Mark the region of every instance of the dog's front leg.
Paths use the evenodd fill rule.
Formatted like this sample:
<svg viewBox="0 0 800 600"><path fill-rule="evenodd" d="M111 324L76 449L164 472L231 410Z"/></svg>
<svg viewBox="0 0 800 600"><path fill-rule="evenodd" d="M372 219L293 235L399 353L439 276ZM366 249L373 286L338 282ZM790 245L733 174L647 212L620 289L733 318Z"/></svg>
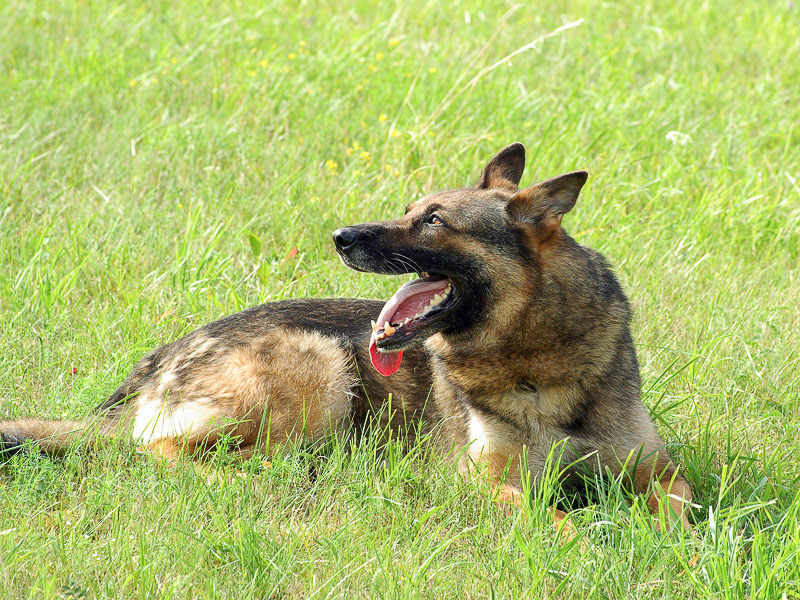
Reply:
<svg viewBox="0 0 800 600"><path fill-rule="evenodd" d="M494 500L502 503L521 506L523 497L521 488L520 461L524 448L519 442L513 431L508 431L508 426L490 418L486 418L474 412L470 415L468 449L461 466L461 471L470 476L477 475L489 483Z"/></svg>
<svg viewBox="0 0 800 600"><path fill-rule="evenodd" d="M522 508L526 498L520 484L519 463L520 453L510 454L503 452L492 452L484 447L483 452L477 453L470 451L466 467L461 469L464 474L486 486L487 491L492 499L500 505L510 515L514 508Z"/></svg>
<svg viewBox="0 0 800 600"><path fill-rule="evenodd" d="M523 455L529 450L519 442L521 435L505 424L473 414L470 421L470 442L466 459L462 466L462 471L473 477L477 475L487 482L493 499L505 508L516 507L520 508L527 499L522 489L521 467ZM567 516L564 512L553 507L554 522L558 524Z"/></svg>
<svg viewBox="0 0 800 600"><path fill-rule="evenodd" d="M521 487L507 482L505 469L499 472L495 471L493 476L491 464L499 465L504 460L502 455L490 456L488 461L489 477L491 482L492 496L494 500L502 506L507 514L511 514L513 508L521 509L526 501L526 497ZM560 536L568 542L576 536L575 530L564 511L552 506L548 511L552 516L554 525ZM509 467L513 464L519 465L519 460L515 461L512 457L506 457L506 463ZM518 470L513 473L509 471L508 476L514 475L516 480L520 479ZM524 452L524 447L519 450Z"/></svg>
<svg viewBox="0 0 800 600"><path fill-rule="evenodd" d="M664 452L655 452L635 468L634 475L634 486L637 493L648 495L647 506L656 519L656 526L660 529L661 517L664 516L667 524L672 524L676 518L686 531L691 532L692 528L688 518L688 513L692 505L692 491L690 486Z"/></svg>

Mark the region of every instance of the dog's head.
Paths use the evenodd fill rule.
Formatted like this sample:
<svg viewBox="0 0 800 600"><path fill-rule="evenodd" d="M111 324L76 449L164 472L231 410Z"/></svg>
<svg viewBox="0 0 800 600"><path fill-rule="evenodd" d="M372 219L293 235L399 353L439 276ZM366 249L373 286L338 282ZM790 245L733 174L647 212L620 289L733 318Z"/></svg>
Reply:
<svg viewBox="0 0 800 600"><path fill-rule="evenodd" d="M456 189L432 194L409 205L404 216L394 221L361 224L336 230L333 235L337 251L346 265L356 270L387 274L416 273L420 277L402 285L386 304L373 328L370 350L374 365L383 375L392 374L400 366L401 350L420 343L434 334L453 335L467 331L486 319L495 319L493 330L503 330L515 320L537 291L542 253L555 248L565 237L561 225L561 217L572 208L588 175L585 171L571 172L520 190L518 186L524 169L525 151L522 144L516 143L504 149L487 164L475 188Z"/></svg>

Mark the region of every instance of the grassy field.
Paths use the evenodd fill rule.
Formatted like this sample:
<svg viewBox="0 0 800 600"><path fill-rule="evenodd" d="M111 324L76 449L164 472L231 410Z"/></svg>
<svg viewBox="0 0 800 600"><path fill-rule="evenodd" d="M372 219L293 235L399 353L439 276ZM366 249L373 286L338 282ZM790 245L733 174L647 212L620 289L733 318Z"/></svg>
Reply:
<svg viewBox="0 0 800 600"><path fill-rule="evenodd" d="M0 11L0 418L31 415L55 418L83 416L113 390L145 351L222 316L263 301L306 296L390 297L398 280L348 271L336 258L329 235L338 226L399 215L409 199L436 189L473 184L486 160L512 140L527 144L528 167L523 184L582 167L592 174L575 210L563 222L577 240L607 254L633 302L645 401L696 492L695 537L654 532L639 500L605 481L571 517L579 536L573 543L560 542L543 511L560 490L543 484L534 508L508 516L422 445L405 456L394 445L381 455L373 438L354 446L349 438L239 465L221 459L213 471L166 467L125 447L107 449L89 461L76 453L60 461L17 456L0 469L0 598L800 598L800 60L800 6L793 2L567 2L539 6L496 2L348 3L171 2L122 3L87 0L6 0Z"/></svg>

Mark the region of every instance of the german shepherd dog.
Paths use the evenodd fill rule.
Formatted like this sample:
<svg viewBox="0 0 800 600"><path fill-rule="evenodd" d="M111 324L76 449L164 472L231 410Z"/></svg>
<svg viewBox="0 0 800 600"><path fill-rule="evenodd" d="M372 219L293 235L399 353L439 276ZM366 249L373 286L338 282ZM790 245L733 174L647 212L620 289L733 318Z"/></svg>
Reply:
<svg viewBox="0 0 800 600"><path fill-rule="evenodd" d="M0 422L0 450L11 454L32 439L42 452L56 455L75 442L91 445L100 438L125 432L143 447L172 459L181 453L201 454L225 434L243 456L265 451L265 439L311 441L364 422L370 414L388 414L383 408L390 393L395 411L382 418L391 429L413 421L456 459L464 472L485 471L499 500L520 503L522 477L541 475L555 444L562 442L563 460L624 476L638 493L647 493L649 508L680 519L687 528L691 488L673 465L641 399L639 370L631 335L629 305L619 283L601 255L576 243L561 227L562 216L572 209L588 176L584 170L568 173L519 190L525 159L524 147L518 143L506 147L488 163L475 187L438 192L410 204L401 219L340 228L332 236L344 265L357 270L385 274L416 273L419 277L402 285L387 303L358 299L300 299L256 306L207 325L144 356L121 386L95 411L95 419L80 421L9 420Z"/></svg>

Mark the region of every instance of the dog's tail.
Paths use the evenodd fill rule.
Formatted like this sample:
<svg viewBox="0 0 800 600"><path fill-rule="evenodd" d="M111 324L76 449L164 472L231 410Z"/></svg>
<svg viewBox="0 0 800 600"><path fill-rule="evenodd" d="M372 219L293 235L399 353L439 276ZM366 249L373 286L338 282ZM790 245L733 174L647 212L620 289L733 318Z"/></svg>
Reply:
<svg viewBox="0 0 800 600"><path fill-rule="evenodd" d="M79 421L67 420L46 420L27 418L14 420L0 421L0 458L16 454L24 449L26 441L31 440L41 453L52 456L61 456L71 447L93 447L99 439L106 438L113 434L112 420L99 415L92 418Z"/></svg>

